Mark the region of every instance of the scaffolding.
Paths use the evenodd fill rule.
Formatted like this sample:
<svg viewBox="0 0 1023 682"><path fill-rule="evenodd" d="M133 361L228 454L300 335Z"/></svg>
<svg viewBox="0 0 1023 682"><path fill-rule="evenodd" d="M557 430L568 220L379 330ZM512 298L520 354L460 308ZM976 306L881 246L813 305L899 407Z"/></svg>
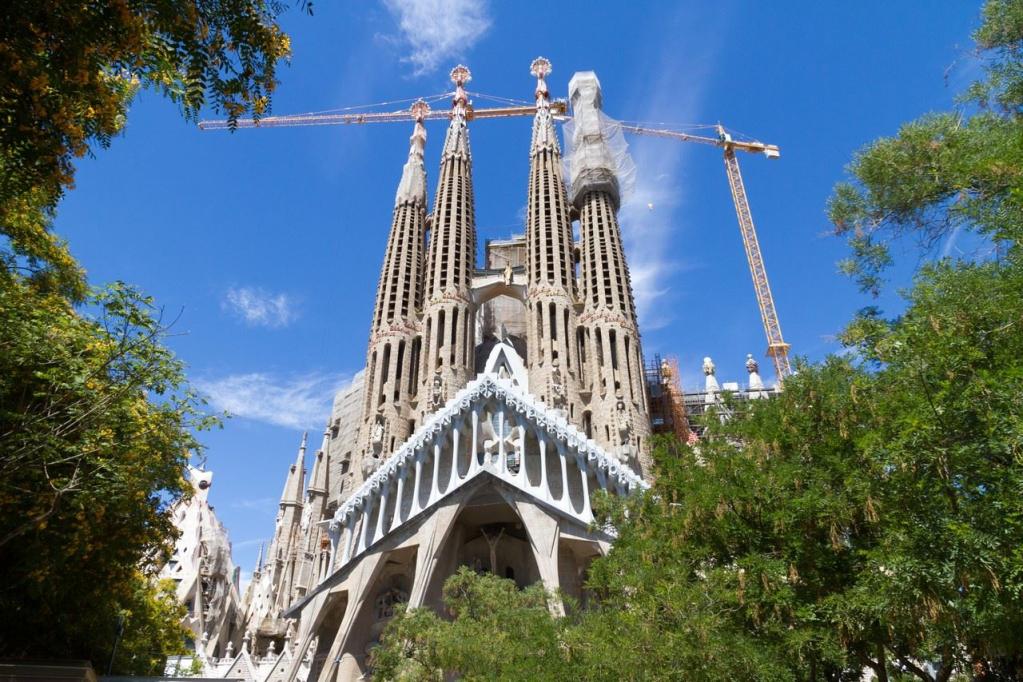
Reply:
<svg viewBox="0 0 1023 682"><path fill-rule="evenodd" d="M695 435L690 427L684 398L679 377L678 362L674 356L662 357L655 353L653 361L644 367L644 376L649 401L649 410L652 430L654 434L673 434L682 442L691 442Z"/></svg>

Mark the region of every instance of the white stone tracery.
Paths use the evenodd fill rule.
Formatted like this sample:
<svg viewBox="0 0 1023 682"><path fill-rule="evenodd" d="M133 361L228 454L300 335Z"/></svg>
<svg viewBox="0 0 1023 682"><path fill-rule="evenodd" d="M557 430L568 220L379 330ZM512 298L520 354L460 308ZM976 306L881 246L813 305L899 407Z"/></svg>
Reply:
<svg viewBox="0 0 1023 682"><path fill-rule="evenodd" d="M427 421L399 450L389 457L337 511L329 525L333 546L341 548L341 558L333 567L340 570L388 534L396 530L458 488L486 472L587 525L593 520L590 497L597 489L622 495L648 486L636 473L606 452L555 411L517 388L511 380L485 374L473 381Z"/></svg>

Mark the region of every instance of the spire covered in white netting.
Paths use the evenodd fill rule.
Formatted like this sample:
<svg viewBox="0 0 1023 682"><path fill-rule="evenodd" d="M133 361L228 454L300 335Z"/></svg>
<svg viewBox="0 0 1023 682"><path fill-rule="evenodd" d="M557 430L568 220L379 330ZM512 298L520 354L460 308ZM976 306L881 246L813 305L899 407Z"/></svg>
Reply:
<svg viewBox="0 0 1023 682"><path fill-rule="evenodd" d="M564 174L570 201L577 205L588 192L597 191L607 192L612 198L616 208L630 194L635 182L636 169L628 149L620 124L603 113L600 83L593 71L575 73L569 84L569 95L572 108L572 119L565 123L564 130L567 151L564 157Z"/></svg>

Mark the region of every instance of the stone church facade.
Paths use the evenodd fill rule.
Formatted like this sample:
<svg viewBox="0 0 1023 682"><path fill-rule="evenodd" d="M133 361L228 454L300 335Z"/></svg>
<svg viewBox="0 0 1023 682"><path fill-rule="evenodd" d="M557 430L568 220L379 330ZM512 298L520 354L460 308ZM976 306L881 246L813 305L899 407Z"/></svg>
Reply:
<svg viewBox="0 0 1023 682"><path fill-rule="evenodd" d="M622 496L648 486L650 425L643 358L630 277L617 216L622 195L616 163L603 138L600 84L592 72L576 73L568 84L573 117L568 164L563 160L546 82L551 65L541 57L531 65L536 84L524 234L486 243L484 264L478 264L470 138L471 106L465 91L470 71L460 66L451 71L455 89L432 206L427 194L425 103L412 105L413 134L398 186L369 335L365 368L338 397L307 476L305 437L286 479L272 542L244 597L243 652L257 661L270 655L281 662L266 680L352 680L369 674L369 654L397 603L441 609L442 582L461 566L492 572L525 585L538 581L585 603L584 581L590 561L608 551L612 537L592 526L591 498L600 491Z"/></svg>

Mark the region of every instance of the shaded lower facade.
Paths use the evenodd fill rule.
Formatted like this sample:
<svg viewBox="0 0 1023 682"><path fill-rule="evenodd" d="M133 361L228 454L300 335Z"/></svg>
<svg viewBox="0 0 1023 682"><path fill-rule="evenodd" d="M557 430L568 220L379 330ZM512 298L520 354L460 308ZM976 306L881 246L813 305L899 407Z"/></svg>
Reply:
<svg viewBox="0 0 1023 682"><path fill-rule="evenodd" d="M442 589L445 580L462 566L514 580L520 587L539 582L549 591L585 604L583 585L591 562L610 548L610 537L583 524L579 520L496 477L485 474L452 492L401 530L388 535L322 584L316 593L294 610L301 611L303 626L295 659L312 658L308 680L356 680L369 674L369 654L398 603L407 603L409 608L428 607L443 615ZM559 597L551 608L563 609Z"/></svg>

